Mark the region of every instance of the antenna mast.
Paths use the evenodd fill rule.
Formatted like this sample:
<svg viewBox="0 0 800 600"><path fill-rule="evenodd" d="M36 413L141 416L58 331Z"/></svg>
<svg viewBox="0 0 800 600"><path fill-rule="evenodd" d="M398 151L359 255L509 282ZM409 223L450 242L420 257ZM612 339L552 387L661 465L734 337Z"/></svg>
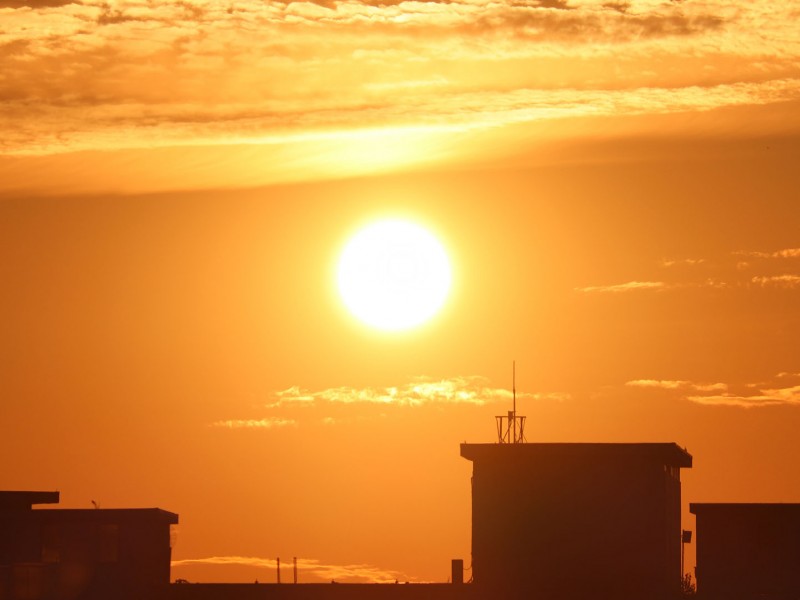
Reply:
<svg viewBox="0 0 800 600"><path fill-rule="evenodd" d="M515 376L515 359L512 363L512 387L513 409L513 413L514 417L513 419L514 439L516 440L517 436L516 409L516 399Z"/></svg>
<svg viewBox="0 0 800 600"><path fill-rule="evenodd" d="M516 408L516 389L515 366L515 361L512 361L512 411L508 411L507 415L496 416L496 420L498 437L498 443L503 444L510 443L514 444L525 443L524 429L526 417L517 415Z"/></svg>

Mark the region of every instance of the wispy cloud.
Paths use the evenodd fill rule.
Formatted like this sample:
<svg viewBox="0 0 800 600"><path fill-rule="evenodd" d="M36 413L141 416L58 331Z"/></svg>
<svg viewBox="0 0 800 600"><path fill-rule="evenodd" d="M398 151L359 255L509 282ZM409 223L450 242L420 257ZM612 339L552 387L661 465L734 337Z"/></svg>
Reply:
<svg viewBox="0 0 800 600"><path fill-rule="evenodd" d="M751 408L785 405L800 405L800 373L781 372L775 375L773 382L747 383L736 386L724 383L707 383L678 380L639 379L626 382L626 386L640 388L659 389L679 394L680 398L698 404L709 406L729 406ZM746 393L732 391L738 388Z"/></svg>
<svg viewBox="0 0 800 600"><path fill-rule="evenodd" d="M728 385L724 383L695 383L683 380L665 380L643 379L627 381L625 385L630 387L649 388L671 390L688 389L698 391L723 391L728 389Z"/></svg>
<svg viewBox="0 0 800 600"><path fill-rule="evenodd" d="M576 291L587 293L615 293L652 290L662 290L668 287L666 283L658 281L632 281L624 283L608 285L581 287L575 288Z"/></svg>
<svg viewBox="0 0 800 600"><path fill-rule="evenodd" d="M661 266L668 268L676 266L692 266L704 264L708 261L703 258L683 258L681 259L662 259Z"/></svg>
<svg viewBox="0 0 800 600"><path fill-rule="evenodd" d="M735 254L759 258L770 259L793 258L800 258L800 248L788 248L770 252L760 251L738 251L733 254Z"/></svg>
<svg viewBox="0 0 800 600"><path fill-rule="evenodd" d="M315 559L297 558L297 565L299 577L310 577L316 580L358 583L392 583L399 580L406 581L410 579L407 575L399 571L384 569L369 564L351 564L341 565L325 563ZM171 564L175 567L195 565L246 566L267 569L274 571L278 568L276 559L242 556L214 556L203 558L173 560ZM285 562L283 568L287 567Z"/></svg>
<svg viewBox="0 0 800 600"><path fill-rule="evenodd" d="M665 380L643 379L635 380L628 381L625 385L632 387L656 388L665 389L678 389L690 383L689 382L680 380Z"/></svg>
<svg viewBox="0 0 800 600"><path fill-rule="evenodd" d="M747 395L724 394L714 395L699 395L687 396L686 399L699 404L721 406L735 406L749 408L782 405L800 405L800 385L790 387L762 389L759 394Z"/></svg>
<svg viewBox="0 0 800 600"><path fill-rule="evenodd" d="M220 420L209 424L213 427L229 429L271 429L293 427L309 422L332 426L385 417L390 410L411 409L426 406L481 406L496 403L510 403L513 393L510 389L493 386L487 378L480 376L462 376L442 379L419 377L401 385L384 387L353 387L345 386L311 390L296 386L272 393L261 409L268 415L262 418ZM570 393L556 391L544 392L519 391L515 393L519 400L560 402L571 399ZM355 414L345 406L362 404L361 414Z"/></svg>
<svg viewBox="0 0 800 600"><path fill-rule="evenodd" d="M772 256L783 258L800 258L800 248L789 248L791 249L786 249L775 252Z"/></svg>
<svg viewBox="0 0 800 600"><path fill-rule="evenodd" d="M446 379L434 379L420 378L402 385L387 387L338 387L312 391L296 386L275 393L275 399L266 406L270 408L291 405L307 405L323 403L368 403L398 406L419 406L429 404L469 404L480 405L511 400L512 390L491 386L488 379L478 376L463 376ZM519 398L538 400L548 399L555 400L564 400L570 395L559 392L538 393L530 392L516 392Z"/></svg>
<svg viewBox="0 0 800 600"><path fill-rule="evenodd" d="M422 2L412 0L370 1L351 0L304 2L245 0L224 4L195 0L156 3L122 0L110 4L104 0L6 0L0 3L3 25L0 35L0 94L4 110L0 122L0 153L41 154L82 150L246 143L288 144L314 134L397 127L474 129L567 117L660 114L681 111L703 111L726 106L765 105L800 98L800 38L795 27L797 2L772 3L768 7L742 0L711 2L552 0L502 3L477 0Z"/></svg>
<svg viewBox="0 0 800 600"><path fill-rule="evenodd" d="M579 287L575 287L576 291L587 293L614 293L634 291L711 289L718 290L741 290L772 287L777 288L800 289L800 274L788 272L796 266L792 261L800 257L800 248L785 248L776 250L739 250L731 252L726 256L712 260L705 257L677 258L664 258L657 264L663 269L669 269L661 272L665 280L630 281L625 283ZM744 256L748 260L740 260Z"/></svg>
<svg viewBox="0 0 800 600"><path fill-rule="evenodd" d="M763 287L769 286L773 286L791 288L800 287L800 275L786 274L781 275L765 276L756 276L752 278L752 282Z"/></svg>
<svg viewBox="0 0 800 600"><path fill-rule="evenodd" d="M232 429L270 429L297 425L297 421L293 419L281 418L273 418L251 419L227 420L217 421L211 424L214 427L218 427Z"/></svg>
<svg viewBox="0 0 800 600"><path fill-rule="evenodd" d="M734 252L733 255L739 257L746 257L746 260L738 260L736 265L737 271L751 273L755 271L760 271L764 274L751 276L748 282L761 287L800 288L800 274L784 272L788 268L797 268L798 266L792 259L800 259L800 248L785 248L772 251L753 250L739 251Z"/></svg>

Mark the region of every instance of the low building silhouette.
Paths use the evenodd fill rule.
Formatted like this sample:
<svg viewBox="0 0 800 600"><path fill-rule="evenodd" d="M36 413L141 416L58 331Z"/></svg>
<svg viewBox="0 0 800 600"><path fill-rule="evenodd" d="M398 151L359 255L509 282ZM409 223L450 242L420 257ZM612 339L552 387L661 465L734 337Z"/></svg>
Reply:
<svg viewBox="0 0 800 600"><path fill-rule="evenodd" d="M464 561L452 560L449 584L210 584L170 583L170 528L179 522L176 514L158 509L34 509L34 505L58 503L59 492L25 491L0 492L0 600L521 600L670 600L681 596L681 554L682 532L680 469L692 467L692 455L674 443L526 443L523 418L512 411L498 420L498 444L461 444L461 456L472 462L472 542L471 581L463 582ZM700 600L787 600L800 598L800 504L694 504L689 507L697 518L697 580Z"/></svg>
<svg viewBox="0 0 800 600"><path fill-rule="evenodd" d="M303 583L296 584L286 583L233 584L224 583L183 583L171 585L168 600L500 600L499 596L488 596L477 594L474 586L442 583L411 583L407 584L381 583Z"/></svg>
<svg viewBox="0 0 800 600"><path fill-rule="evenodd" d="M0 598L16 600L118 600L151 598L165 591L170 581L170 526L178 523L178 515L159 509L32 509L35 504L53 504L59 501L59 492L0 491Z"/></svg>
<svg viewBox="0 0 800 600"><path fill-rule="evenodd" d="M680 588L681 493L680 469L691 467L693 457L674 443L625 444L531 443L466 444L461 445L461 456L473 462L472 493L472 569L474 585L490 594L485 597L534 597L546 599L650 599L677 596Z"/></svg>
<svg viewBox="0 0 800 600"><path fill-rule="evenodd" d="M708 600L767 599L772 600L800 598L800 504L779 504L692 503L689 510L696 515L697 545L697 563L696 572L698 596Z"/></svg>

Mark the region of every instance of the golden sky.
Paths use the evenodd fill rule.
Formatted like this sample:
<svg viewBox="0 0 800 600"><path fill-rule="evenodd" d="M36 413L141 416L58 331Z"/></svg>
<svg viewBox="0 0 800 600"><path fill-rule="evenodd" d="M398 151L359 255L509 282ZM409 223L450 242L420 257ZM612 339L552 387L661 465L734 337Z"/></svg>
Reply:
<svg viewBox="0 0 800 600"><path fill-rule="evenodd" d="M368 2L354 1L310 2L94 2L4 0L0 2L3 110L0 119L0 170L5 188L53 192L128 191L244 186L319 177L346 176L480 158L486 146L539 146L546 142L635 134L762 134L798 130L798 2L545 0L526 2ZM752 112L747 118L725 108Z"/></svg>
<svg viewBox="0 0 800 600"><path fill-rule="evenodd" d="M543 0L527 2L92 2L0 0L0 452L3 489L60 489L64 507L158 506L181 514L173 575L196 581L274 581L274 559L298 557L302 580L445 581L451 558L470 559L470 464L459 457L458 443L494 441L494 416L509 409L512 359L517 361L518 398L530 441L677 441L695 456L695 469L684 472L684 501L800 501L800 204L800 30L800 2ZM387 216L410 219L429 229L443 243L453 266L453 286L445 307L430 323L408 332L380 333L358 323L344 308L334 283L337 256L358 227Z"/></svg>

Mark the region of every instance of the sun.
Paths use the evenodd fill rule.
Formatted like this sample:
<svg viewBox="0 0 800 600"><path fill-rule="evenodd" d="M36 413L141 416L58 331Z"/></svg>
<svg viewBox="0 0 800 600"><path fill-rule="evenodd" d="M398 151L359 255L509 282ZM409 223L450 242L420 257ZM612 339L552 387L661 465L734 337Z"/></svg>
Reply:
<svg viewBox="0 0 800 600"><path fill-rule="evenodd" d="M345 305L362 322L384 331L397 331L412 328L429 320L441 309L448 295L451 283L450 263L443 247L433 235L421 226L405 220L381 220L373 223L358 231L347 243L340 257L338 268L338 288Z"/></svg>

